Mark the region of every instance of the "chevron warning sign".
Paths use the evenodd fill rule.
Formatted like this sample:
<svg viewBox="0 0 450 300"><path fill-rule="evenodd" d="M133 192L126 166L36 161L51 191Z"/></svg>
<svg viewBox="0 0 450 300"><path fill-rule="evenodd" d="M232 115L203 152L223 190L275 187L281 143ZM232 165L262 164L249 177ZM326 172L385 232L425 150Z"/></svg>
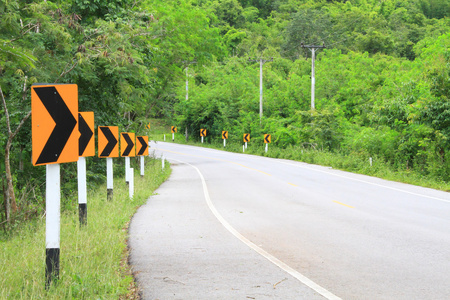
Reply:
<svg viewBox="0 0 450 300"><path fill-rule="evenodd" d="M79 142L79 156L86 157L91 156L95 156L95 145L94 130L95 132L94 123L94 112L78 112L78 128L80 133Z"/></svg>
<svg viewBox="0 0 450 300"><path fill-rule="evenodd" d="M98 126L98 157L118 157L119 155L118 139L119 131L118 126Z"/></svg>
<svg viewBox="0 0 450 300"><path fill-rule="evenodd" d="M73 162L78 160L78 144L79 132L76 130L78 117L78 88L76 84L56 84L50 85L40 84L32 85L31 92L32 122L32 161L35 166L40 165Z"/></svg>
<svg viewBox="0 0 450 300"><path fill-rule="evenodd" d="M269 134L264 134L264 143L271 143L271 135Z"/></svg>
<svg viewBox="0 0 450 300"><path fill-rule="evenodd" d="M148 136L137 136L136 138L139 149L137 152L137 155L140 156L148 156Z"/></svg>
<svg viewBox="0 0 450 300"><path fill-rule="evenodd" d="M250 134L246 133L245 135L244 133L243 140L245 142L249 142L250 140Z"/></svg>
<svg viewBox="0 0 450 300"><path fill-rule="evenodd" d="M136 153L135 152L135 134L133 133L121 133L121 140L120 138L121 146L121 156L124 157L135 157Z"/></svg>

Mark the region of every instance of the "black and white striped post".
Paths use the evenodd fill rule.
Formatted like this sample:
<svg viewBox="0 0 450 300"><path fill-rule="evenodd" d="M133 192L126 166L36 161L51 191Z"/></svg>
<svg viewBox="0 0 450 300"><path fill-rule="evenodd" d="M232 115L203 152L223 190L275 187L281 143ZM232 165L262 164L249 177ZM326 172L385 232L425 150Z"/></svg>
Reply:
<svg viewBox="0 0 450 300"><path fill-rule="evenodd" d="M107 175L107 199L108 201L112 201L113 199L113 158L111 157L107 157L106 160L107 167L106 171Z"/></svg>
<svg viewBox="0 0 450 300"><path fill-rule="evenodd" d="M78 184L78 192L79 214L79 219L80 225L87 225L87 191L86 168L86 158L81 156L77 162Z"/></svg>
<svg viewBox="0 0 450 300"><path fill-rule="evenodd" d="M129 198L132 199L134 195L134 168L130 168L128 169L129 185Z"/></svg>
<svg viewBox="0 0 450 300"><path fill-rule="evenodd" d="M118 144L118 137L119 133L118 126L98 126L98 156L106 159L106 165L107 187L107 200L112 202L113 198L113 157L118 157L119 153Z"/></svg>
<svg viewBox="0 0 450 300"><path fill-rule="evenodd" d="M46 165L46 224L45 243L46 247L45 270L45 288L48 289L53 281L59 279L60 259L60 204L61 196L60 163L76 162L79 158L78 151L78 144L79 133L76 129L78 112L78 89L76 84L34 84L31 89L32 125L32 162L34 166Z"/></svg>
<svg viewBox="0 0 450 300"><path fill-rule="evenodd" d="M140 156L140 174L142 178L145 175L144 171L145 173L144 169L145 171L145 164L144 157L146 156Z"/></svg>
<svg viewBox="0 0 450 300"><path fill-rule="evenodd" d="M87 193L86 158L88 156L95 156L95 142L94 133L95 129L94 124L94 112L78 112L78 127L80 135L79 140L79 158L77 162L78 184L78 192L79 214L79 218L80 226L87 225Z"/></svg>
<svg viewBox="0 0 450 300"><path fill-rule="evenodd" d="M125 157L125 180L127 184L128 185L129 185L129 181L130 181L129 177L129 173L128 171L130 168L130 157Z"/></svg>
<svg viewBox="0 0 450 300"><path fill-rule="evenodd" d="M48 164L46 167L46 266L45 271L46 283L45 285L47 289L53 280L59 278L60 260L60 164Z"/></svg>

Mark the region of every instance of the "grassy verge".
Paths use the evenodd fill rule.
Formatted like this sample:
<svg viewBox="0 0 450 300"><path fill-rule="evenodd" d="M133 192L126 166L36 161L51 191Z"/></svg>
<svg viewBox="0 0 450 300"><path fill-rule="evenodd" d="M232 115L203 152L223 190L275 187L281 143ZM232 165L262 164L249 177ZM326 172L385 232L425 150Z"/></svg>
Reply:
<svg viewBox="0 0 450 300"><path fill-rule="evenodd" d="M45 265L45 218L38 219L20 229L12 235L0 241L1 250L0 255L0 299L132 299L135 290L134 281L127 263L127 227L131 217L139 206L145 203L148 198L161 183L169 177L170 169L167 164L165 169L161 171L161 161L147 158L145 176L141 178L138 167L135 167L135 191L133 199L128 198L128 189L123 178L114 178L114 201L106 201L106 185L102 185L94 190L88 192L88 225L80 228L78 216L78 208L77 197L73 199L73 209L65 212L61 215L61 260L60 279L46 291L44 287Z"/></svg>
<svg viewBox="0 0 450 300"><path fill-rule="evenodd" d="M373 176L389 180L411 184L450 192L450 182L421 174L413 170L403 169L405 170L394 169L391 165L376 157L372 157L372 165L370 165L369 156L356 153L347 155L297 146L290 146L285 149L280 148L273 144L270 144L268 153L265 153L264 144L250 141L244 153L275 158L289 159L314 164L332 167L336 169ZM177 133L175 136L176 143L206 147L241 153L243 152L242 145L243 143L239 141L227 141L226 149L223 146L223 142L218 140L202 144L191 137L187 143L182 133ZM154 134L153 140L163 141L163 134L159 132ZM172 142L172 135L166 134L166 142Z"/></svg>

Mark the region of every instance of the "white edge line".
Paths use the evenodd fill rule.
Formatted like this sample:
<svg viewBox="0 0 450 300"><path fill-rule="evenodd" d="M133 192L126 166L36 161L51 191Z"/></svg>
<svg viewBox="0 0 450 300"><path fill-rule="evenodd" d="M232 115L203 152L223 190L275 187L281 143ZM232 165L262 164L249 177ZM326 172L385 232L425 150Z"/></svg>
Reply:
<svg viewBox="0 0 450 300"><path fill-rule="evenodd" d="M261 255L280 268L285 271L304 284L326 298L332 300L342 300L340 298L314 282L286 264L259 247L246 238L233 228L220 214L216 209L212 203L209 194L207 186L204 178L202 174L198 168L188 163L178 160L172 159L188 165L195 169L198 173L200 177L202 182L205 199L209 208L215 216L226 229L245 244L256 252Z"/></svg>

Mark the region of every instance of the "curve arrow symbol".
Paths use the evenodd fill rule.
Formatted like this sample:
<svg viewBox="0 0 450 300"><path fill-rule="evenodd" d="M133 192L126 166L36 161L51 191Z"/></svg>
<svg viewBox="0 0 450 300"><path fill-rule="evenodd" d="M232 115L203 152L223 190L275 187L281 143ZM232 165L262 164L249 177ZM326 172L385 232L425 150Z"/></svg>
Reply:
<svg viewBox="0 0 450 300"><path fill-rule="evenodd" d="M107 157L108 157L116 145L118 141L117 140L111 131L108 127L99 127L107 140L108 140L108 143L103 150L100 156Z"/></svg>
<svg viewBox="0 0 450 300"><path fill-rule="evenodd" d="M122 155L123 156L129 156L130 153L134 146L134 142L132 141L130 137L127 133L123 133L123 136L127 144L127 146Z"/></svg>
<svg viewBox="0 0 450 300"><path fill-rule="evenodd" d="M93 135L93 132L85 120L80 113L78 114L79 118L79 131L81 135L80 134L79 141L79 156L83 155L84 152Z"/></svg>
<svg viewBox="0 0 450 300"><path fill-rule="evenodd" d="M52 87L35 87L34 90L52 118L55 123L55 126L51 134L37 160L35 164L42 164L54 162L57 162L64 148L76 125L77 121L74 117L55 87L51 86Z"/></svg>
<svg viewBox="0 0 450 300"><path fill-rule="evenodd" d="M148 146L148 145L144 139L143 137L139 136L137 138L141 145L141 147L139 151L138 150L138 155L143 155Z"/></svg>

